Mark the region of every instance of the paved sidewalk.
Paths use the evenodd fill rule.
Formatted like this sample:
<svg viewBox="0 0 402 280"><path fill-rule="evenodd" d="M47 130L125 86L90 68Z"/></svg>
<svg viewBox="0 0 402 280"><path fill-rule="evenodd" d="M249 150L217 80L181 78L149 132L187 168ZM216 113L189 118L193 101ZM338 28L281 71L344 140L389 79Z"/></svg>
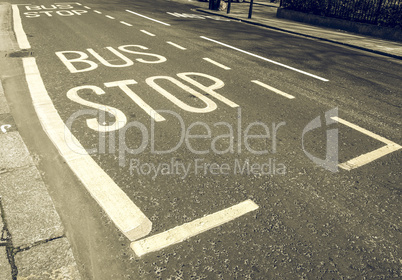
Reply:
<svg viewBox="0 0 402 280"><path fill-rule="evenodd" d="M65 235L63 226L34 161L15 126L7 105L0 81L0 210L0 280L25 279L36 279L40 280L51 279L81 279L68 241Z"/></svg>
<svg viewBox="0 0 402 280"><path fill-rule="evenodd" d="M240 20L247 23L287 32L294 34L327 41L352 47L396 58L402 59L402 43L374 38L367 36L329 28L319 27L294 21L276 18L276 12L279 4L272 4L267 0L254 2L252 13L252 18L248 19L250 3L246 2L240 3L232 2L229 15L226 9L223 11L213 11L208 9L208 3L196 1L189 2L193 5L200 6L196 10L206 13L226 17L235 20Z"/></svg>
<svg viewBox="0 0 402 280"><path fill-rule="evenodd" d="M15 124L3 90L2 77L0 77L0 280L28 279L32 280L65 279L77 280L81 279L69 242L65 235L65 230L40 173L35 164L35 158L29 152ZM0 68L6 54L17 50L12 28L11 6L7 3L0 3Z"/></svg>

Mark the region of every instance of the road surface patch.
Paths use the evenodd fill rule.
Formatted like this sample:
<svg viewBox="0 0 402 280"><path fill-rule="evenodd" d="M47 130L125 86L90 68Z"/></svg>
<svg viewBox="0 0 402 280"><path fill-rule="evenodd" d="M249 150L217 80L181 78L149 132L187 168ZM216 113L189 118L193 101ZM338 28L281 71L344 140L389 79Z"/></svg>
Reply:
<svg viewBox="0 0 402 280"><path fill-rule="evenodd" d="M276 93L289 99L293 99L295 98L294 96L284 92L280 90L268 85L257 80L254 80L250 81L265 88Z"/></svg>
<svg viewBox="0 0 402 280"><path fill-rule="evenodd" d="M332 119L338 122L358 131L366 135L386 144L387 145L375 150L359 156L338 165L341 168L349 171L357 168L367 164L384 156L398 150L402 148L401 146L385 138L367 130L361 127L349 122L338 117L332 117Z"/></svg>
<svg viewBox="0 0 402 280"><path fill-rule="evenodd" d="M152 236L131 243L131 247L139 257L149 253L157 251L167 247L184 241L192 237L231 221L247 213L257 210L260 207L251 200L247 200L231 207L203 217L193 221Z"/></svg>

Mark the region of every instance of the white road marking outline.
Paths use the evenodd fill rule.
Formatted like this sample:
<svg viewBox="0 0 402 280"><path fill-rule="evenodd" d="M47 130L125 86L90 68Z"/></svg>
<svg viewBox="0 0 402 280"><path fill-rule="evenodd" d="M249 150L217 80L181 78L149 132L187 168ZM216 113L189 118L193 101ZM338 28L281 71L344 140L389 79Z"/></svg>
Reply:
<svg viewBox="0 0 402 280"><path fill-rule="evenodd" d="M127 26L134 26L132 24L122 21L119 22Z"/></svg>
<svg viewBox="0 0 402 280"><path fill-rule="evenodd" d="M17 42L21 50L22 49L30 49L31 47L23 28L21 19L18 6L16 5L12 5L13 15L13 21L14 31L16 35Z"/></svg>
<svg viewBox="0 0 402 280"><path fill-rule="evenodd" d="M358 131L366 135L386 144L387 145L375 150L359 156L338 165L341 168L349 171L362 166L400 149L402 148L402 147L394 142L367 130L359 126L342 119L338 117L332 117L332 119L338 122Z"/></svg>
<svg viewBox="0 0 402 280"><path fill-rule="evenodd" d="M145 30L139 30L142 32L150 36L156 36L156 35L149 32Z"/></svg>
<svg viewBox="0 0 402 280"><path fill-rule="evenodd" d="M115 18L109 15L104 16L110 19L115 19Z"/></svg>
<svg viewBox="0 0 402 280"><path fill-rule="evenodd" d="M167 41L167 43L173 46L182 50L186 50L186 48L179 45L170 41Z"/></svg>
<svg viewBox="0 0 402 280"><path fill-rule="evenodd" d="M166 23L163 22L149 17L139 14L130 10L125 10L128 12L133 14L147 19L167 26L170 26L170 24Z"/></svg>
<svg viewBox="0 0 402 280"><path fill-rule="evenodd" d="M213 60L209 58L204 58L202 59L213 64L219 67L224 69L225 70L230 70L231 68L224 65Z"/></svg>
<svg viewBox="0 0 402 280"><path fill-rule="evenodd" d="M152 236L131 243L131 247L139 257L149 253L157 251L167 247L181 242L216 227L220 226L237 218L249 212L257 210L260 207L251 200L247 200L233 206L193 221Z"/></svg>
<svg viewBox="0 0 402 280"><path fill-rule="evenodd" d="M295 68L279 62L263 57L235 47L209 38L204 36L199 36L203 39L213 42L232 49L249 55L260 59L277 65L294 71L326 82L330 80L321 77L302 70Z"/></svg>
<svg viewBox="0 0 402 280"><path fill-rule="evenodd" d="M250 81L261 86L267 89L276 93L289 99L293 99L295 98L294 96L284 92L280 90L266 84L257 80Z"/></svg>
<svg viewBox="0 0 402 280"><path fill-rule="evenodd" d="M152 223L130 199L91 157L71 133L64 123L54 106L49 96L44 84L34 57L23 58L23 65L28 86L33 102L34 107L43 128L66 162L88 191L114 223L131 242L147 235L151 231Z"/></svg>

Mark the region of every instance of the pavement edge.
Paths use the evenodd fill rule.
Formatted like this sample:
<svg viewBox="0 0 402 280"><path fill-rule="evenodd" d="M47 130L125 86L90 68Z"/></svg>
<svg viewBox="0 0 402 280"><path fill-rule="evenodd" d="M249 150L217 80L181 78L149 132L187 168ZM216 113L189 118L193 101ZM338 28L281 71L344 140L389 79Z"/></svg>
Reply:
<svg viewBox="0 0 402 280"><path fill-rule="evenodd" d="M70 279L77 280L81 278L70 244L65 234L65 229L40 172L36 166L35 156L30 153L16 126L6 99L1 76L0 81L0 210L0 279L4 280L25 279ZM12 21L11 4L0 1L0 30L1 36L0 53L7 59L8 53L16 51L15 35L11 26Z"/></svg>
<svg viewBox="0 0 402 280"><path fill-rule="evenodd" d="M361 50L366 51L380 55L391 57L391 58L402 59L402 56L388 52L385 50L383 51L358 44L354 44L326 38L323 36L316 36L308 34L301 32L294 31L284 28L278 27L260 22L257 20L246 19L235 16L230 16L217 11L212 11L207 9L201 8L196 8L195 10L203 13L235 20L249 24L279 31L284 32L295 35L323 41L357 49ZM316 27L318 29L322 27ZM296 23L303 24L298 22Z"/></svg>

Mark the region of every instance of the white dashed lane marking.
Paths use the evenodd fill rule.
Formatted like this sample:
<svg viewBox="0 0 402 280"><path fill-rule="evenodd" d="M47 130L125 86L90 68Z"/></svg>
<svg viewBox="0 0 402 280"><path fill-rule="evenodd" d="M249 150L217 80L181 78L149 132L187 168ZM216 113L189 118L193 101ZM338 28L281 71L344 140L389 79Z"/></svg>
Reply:
<svg viewBox="0 0 402 280"><path fill-rule="evenodd" d="M329 81L329 80L313 74L307 72L278 62L246 51L227 44L214 40L204 36L200 36L201 38L215 43L240 52L249 55L260 59L274 64L294 71L320 80L323 81Z"/></svg>
<svg viewBox="0 0 402 280"><path fill-rule="evenodd" d="M156 36L156 35L145 30L139 30L142 32L150 36Z"/></svg>
<svg viewBox="0 0 402 280"><path fill-rule="evenodd" d="M170 26L170 24L166 23L163 22L149 17L143 15L132 11L130 10L125 10L128 12L135 15L142 17L155 22L168 26Z"/></svg>
<svg viewBox="0 0 402 280"><path fill-rule="evenodd" d="M134 26L132 24L122 21L119 22L127 26Z"/></svg>
<svg viewBox="0 0 402 280"><path fill-rule="evenodd" d="M170 41L167 41L167 43L177 48L182 50L186 50L186 48L179 45Z"/></svg>
<svg viewBox="0 0 402 280"><path fill-rule="evenodd" d="M252 82L271 91L276 93L289 99L293 99L295 98L294 96L284 92L280 90L268 85L257 80L253 80L250 82Z"/></svg>
<svg viewBox="0 0 402 280"><path fill-rule="evenodd" d="M204 58L202 59L217 66L224 69L225 70L230 70L231 68L224 65L213 60L209 58Z"/></svg>

